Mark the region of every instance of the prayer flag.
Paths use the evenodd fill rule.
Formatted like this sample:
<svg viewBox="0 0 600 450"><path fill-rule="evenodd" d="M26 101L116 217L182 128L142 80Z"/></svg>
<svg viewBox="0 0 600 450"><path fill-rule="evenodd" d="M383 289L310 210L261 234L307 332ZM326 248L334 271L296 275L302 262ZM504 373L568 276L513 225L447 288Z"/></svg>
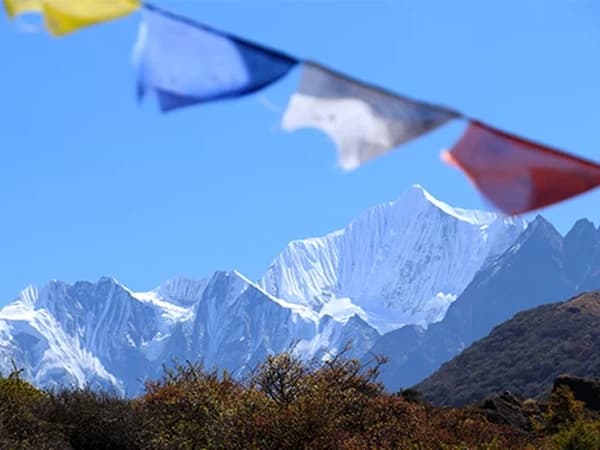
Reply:
<svg viewBox="0 0 600 450"><path fill-rule="evenodd" d="M438 127L460 115L447 109L411 100L354 80L313 63L305 63L299 87L288 104L282 123L283 130L291 131L305 127L315 127L326 133L336 144L338 153L339 165L346 170L354 169L364 162L389 151L395 147Z"/></svg>
<svg viewBox="0 0 600 450"><path fill-rule="evenodd" d="M582 193L600 185L600 165L570 155L498 130L479 122L473 121L469 125L465 133L451 151L443 154L445 160L461 169L473 182L480 191L497 207L508 214L520 214L553 204Z"/></svg>
<svg viewBox="0 0 600 450"><path fill-rule="evenodd" d="M21 14L28 13L42 12L42 4L43 0L3 0L4 6L7 13L10 18L14 17Z"/></svg>
<svg viewBox="0 0 600 450"><path fill-rule="evenodd" d="M284 54L274 51L160 10L152 6L146 5L142 12L142 20L134 52L134 61L137 70L138 90L138 97L142 98L147 90L152 89L157 93L161 110L166 111L199 103L242 96L256 91L276 81L286 74L298 61Z"/></svg>
<svg viewBox="0 0 600 450"><path fill-rule="evenodd" d="M44 17L46 21L46 25L52 35L59 36L75 31L83 27L118 18L126 15L136 10L140 7L140 0L42 0Z"/></svg>

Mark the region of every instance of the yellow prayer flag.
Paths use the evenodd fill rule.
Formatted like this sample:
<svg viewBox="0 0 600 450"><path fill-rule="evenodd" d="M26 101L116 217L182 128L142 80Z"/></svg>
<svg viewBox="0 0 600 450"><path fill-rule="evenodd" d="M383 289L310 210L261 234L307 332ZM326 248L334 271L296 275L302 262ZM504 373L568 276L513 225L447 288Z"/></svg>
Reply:
<svg viewBox="0 0 600 450"><path fill-rule="evenodd" d="M75 31L81 28L101 22L108 21L128 14L138 9L141 5L140 0L42 0L44 17L45 15L46 25L51 34L59 36Z"/></svg>
<svg viewBox="0 0 600 450"><path fill-rule="evenodd" d="M14 17L20 14L32 12L41 12L43 0L3 0L3 3L9 17Z"/></svg>

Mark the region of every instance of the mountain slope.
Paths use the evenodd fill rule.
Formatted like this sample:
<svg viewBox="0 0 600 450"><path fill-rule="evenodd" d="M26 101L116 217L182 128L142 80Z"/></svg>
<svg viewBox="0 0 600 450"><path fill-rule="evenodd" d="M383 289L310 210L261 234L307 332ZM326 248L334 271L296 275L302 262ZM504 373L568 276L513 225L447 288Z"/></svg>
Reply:
<svg viewBox="0 0 600 450"><path fill-rule="evenodd" d="M582 376L599 376L600 366L600 290L578 296L568 301L539 307L520 313L493 329L489 335L467 348L458 356L443 365L438 371L416 386L427 399L437 404L458 405L466 404L505 390L531 397L539 397L550 390L555 378L563 374Z"/></svg>
<svg viewBox="0 0 600 450"><path fill-rule="evenodd" d="M355 314L381 332L386 332L408 324L427 326L442 319L451 303L459 295L488 258L503 252L519 235L527 225L524 220L483 212L454 208L434 198L417 184L397 200L368 210L345 228L322 237L291 242L269 267L259 284L270 294L296 304L307 306L316 311L323 309L340 318Z"/></svg>
<svg viewBox="0 0 600 450"><path fill-rule="evenodd" d="M590 288L600 288L598 248L600 248L600 232L588 221L579 221L564 239L544 218L538 216L516 242L501 256L488 264L474 279L449 309L444 319L425 330L415 327L405 327L382 336L372 348L372 352L389 356L391 360L383 375L383 379L389 389L395 390L415 384L435 371L444 362L449 360L473 342L489 333L494 326L506 320L519 311L572 296Z"/></svg>

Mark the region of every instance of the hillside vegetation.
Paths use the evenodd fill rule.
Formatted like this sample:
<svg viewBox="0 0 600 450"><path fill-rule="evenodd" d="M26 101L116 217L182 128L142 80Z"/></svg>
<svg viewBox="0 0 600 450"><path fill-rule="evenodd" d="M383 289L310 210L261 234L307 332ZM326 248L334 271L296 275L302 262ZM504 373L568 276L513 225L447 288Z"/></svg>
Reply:
<svg viewBox="0 0 600 450"><path fill-rule="evenodd" d="M0 380L0 448L5 449L458 449L600 449L599 425L567 388L561 390L546 404L530 403L518 413L524 417L524 423L515 424L488 407L445 408L433 407L421 402L417 392L386 393L377 381L381 359L367 369L357 361L339 357L320 365L303 363L287 353L267 358L245 382L234 381L229 375L206 371L193 364L181 365L166 371L162 379L147 384L144 396L130 400L88 390L40 391L21 379L18 372Z"/></svg>
<svg viewBox="0 0 600 450"><path fill-rule="evenodd" d="M428 401L441 405L464 405L505 390L528 397L541 398L551 390L554 379L563 374L570 374L575 376L592 377L600 375L600 290L578 296L565 302L542 306L516 314L513 318L494 328L488 336L473 344L452 360L446 363L434 374L416 386Z"/></svg>

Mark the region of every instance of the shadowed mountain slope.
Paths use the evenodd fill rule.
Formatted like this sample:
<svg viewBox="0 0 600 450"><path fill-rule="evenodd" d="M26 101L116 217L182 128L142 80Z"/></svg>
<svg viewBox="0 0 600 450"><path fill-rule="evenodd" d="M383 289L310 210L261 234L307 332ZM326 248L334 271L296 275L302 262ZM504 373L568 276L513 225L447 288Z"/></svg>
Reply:
<svg viewBox="0 0 600 450"><path fill-rule="evenodd" d="M497 327L486 337L476 342L456 357L442 366L438 371L416 386L425 398L437 404L460 405L470 403L506 390L529 397L540 397L548 392L552 387L554 379L563 374L587 377L599 376L600 370L600 290L578 296L565 302L545 305L520 313Z"/></svg>

